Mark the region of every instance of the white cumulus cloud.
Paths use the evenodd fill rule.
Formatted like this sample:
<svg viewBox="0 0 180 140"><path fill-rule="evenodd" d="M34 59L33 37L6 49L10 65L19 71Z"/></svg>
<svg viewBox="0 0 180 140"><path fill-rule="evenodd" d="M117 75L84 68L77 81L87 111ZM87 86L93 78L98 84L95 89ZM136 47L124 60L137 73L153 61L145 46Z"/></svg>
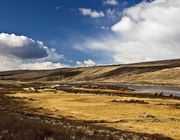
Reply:
<svg viewBox="0 0 180 140"><path fill-rule="evenodd" d="M69 67L68 66L60 63L46 62L38 62L34 63L25 63L20 65L20 69L30 70L28 69L32 70L31 69L35 70L39 70L44 69L44 70L53 69L65 67Z"/></svg>
<svg viewBox="0 0 180 140"><path fill-rule="evenodd" d="M104 2L104 4L113 5L118 5L118 0L104 0L103 4Z"/></svg>
<svg viewBox="0 0 180 140"><path fill-rule="evenodd" d="M84 61L83 62L79 61L76 62L78 68L79 67L86 67L95 66L96 64L93 60L89 59Z"/></svg>
<svg viewBox="0 0 180 140"><path fill-rule="evenodd" d="M93 10L89 8L79 8L79 12L80 11L82 15L86 16L90 16L92 18L97 18L104 17L105 16L103 12L101 11L99 11Z"/></svg>
<svg viewBox="0 0 180 140"><path fill-rule="evenodd" d="M102 51L108 55L114 62L121 63L125 63L145 61L156 60L169 59L180 58L180 25L179 27L180 19L179 15L180 11L180 0L156 0L151 2L142 2L139 4L124 10L121 20L111 27L112 31L115 35L105 35L99 39L92 39L87 41L83 46L87 46L82 50L86 50L95 52Z"/></svg>
<svg viewBox="0 0 180 140"><path fill-rule="evenodd" d="M0 52L11 54L21 58L29 59L30 58L39 58L48 56L47 51L47 50L42 42L38 41L35 41L30 38L29 38L25 36L18 36L14 34L10 34L2 33L0 35Z"/></svg>
<svg viewBox="0 0 180 140"><path fill-rule="evenodd" d="M25 36L20 36L13 34L1 33L0 36L0 71L12 70L25 69L51 69L63 67L67 67L68 66L60 63L61 59L63 59L63 55L57 53L55 49L53 48L49 48L43 44L43 42L34 40Z"/></svg>

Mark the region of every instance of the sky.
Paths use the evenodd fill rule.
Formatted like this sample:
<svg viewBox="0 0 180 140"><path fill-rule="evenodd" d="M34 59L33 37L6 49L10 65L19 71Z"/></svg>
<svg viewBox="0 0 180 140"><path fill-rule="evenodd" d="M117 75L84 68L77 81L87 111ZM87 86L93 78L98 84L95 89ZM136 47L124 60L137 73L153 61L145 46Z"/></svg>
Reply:
<svg viewBox="0 0 180 140"><path fill-rule="evenodd" d="M85 67L98 65L130 63L148 61L180 58L180 15L180 0L32 0L28 1L22 0L1 0L0 5L0 71L23 69L52 69L66 67Z"/></svg>

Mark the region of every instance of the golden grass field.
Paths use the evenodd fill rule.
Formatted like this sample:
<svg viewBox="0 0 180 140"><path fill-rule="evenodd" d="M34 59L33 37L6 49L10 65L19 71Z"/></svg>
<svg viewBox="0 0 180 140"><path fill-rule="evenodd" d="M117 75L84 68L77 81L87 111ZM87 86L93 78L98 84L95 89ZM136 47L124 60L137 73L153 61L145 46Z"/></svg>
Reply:
<svg viewBox="0 0 180 140"><path fill-rule="evenodd" d="M58 118L59 116L63 116L69 119L76 120L83 120L91 122L97 125L107 126L122 130L126 130L136 132L154 134L161 134L172 138L178 140L180 139L180 100L174 99L147 98L125 97L112 96L106 95L84 94L79 94L67 93L63 91L57 91L57 93L46 92L38 93L23 93L9 94L5 96L16 97L16 100L22 100L27 108L32 108L36 109L39 114L44 114L48 116L52 116ZM131 101L132 99L137 100L143 100L146 104L135 103L125 102L126 101ZM112 102L115 100L117 102Z"/></svg>
<svg viewBox="0 0 180 140"><path fill-rule="evenodd" d="M49 140L47 137L51 138L50 140L59 139L67 140L71 139L92 140L113 140L120 139L125 140L129 139L136 140L142 139L143 140L180 140L180 97L175 97L170 91L166 97L165 92L145 90L139 91L135 89L131 89L132 85L176 88L180 87L180 59L169 60L129 64L102 66L70 68L63 68L51 70L23 70L0 72L0 139L6 139L25 140L38 139ZM112 86L113 84L121 86L123 85L128 88L117 88ZM67 88L61 87L62 85L71 86Z"/></svg>

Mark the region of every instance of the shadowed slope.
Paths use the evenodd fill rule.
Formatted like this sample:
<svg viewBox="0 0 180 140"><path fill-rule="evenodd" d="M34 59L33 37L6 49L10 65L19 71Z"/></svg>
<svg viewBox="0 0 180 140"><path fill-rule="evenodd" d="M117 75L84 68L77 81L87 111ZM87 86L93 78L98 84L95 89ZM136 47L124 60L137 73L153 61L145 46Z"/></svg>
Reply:
<svg viewBox="0 0 180 140"><path fill-rule="evenodd" d="M105 66L85 67L77 68L66 68L51 70L22 70L16 71L0 72L0 80L5 80L26 81L50 81L71 82L92 82L95 80L101 82L140 82L144 81L147 83L152 83L155 79L155 81L160 83L164 83L169 82L166 80L168 80L172 83L180 84L180 58L175 60L156 61L152 62L146 62L130 64L117 65Z"/></svg>

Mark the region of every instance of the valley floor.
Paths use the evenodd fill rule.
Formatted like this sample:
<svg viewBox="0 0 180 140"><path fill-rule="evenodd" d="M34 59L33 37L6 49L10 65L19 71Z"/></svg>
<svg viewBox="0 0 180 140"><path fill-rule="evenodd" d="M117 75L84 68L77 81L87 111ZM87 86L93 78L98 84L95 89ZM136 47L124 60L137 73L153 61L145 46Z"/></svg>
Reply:
<svg viewBox="0 0 180 140"><path fill-rule="evenodd" d="M1 110L7 106L7 109L11 107L11 111L20 109L20 112L26 112L32 114L49 117L57 119L64 118L70 121L69 123L68 124L73 126L75 125L70 123L71 121L80 123L77 125L76 123L76 131L80 128L82 132L83 125L96 127L97 135L93 130L93 134L87 136L87 135L83 134L85 139L89 138L92 139L98 139L98 136L104 136L103 140L104 139L118 139L124 137L130 139L142 139L146 137L148 139L180 139L180 100L178 99L169 98L165 99L161 98L135 97L129 97L105 95L101 95L81 93L70 93L63 91L58 91L54 92L46 91L39 93L25 93L7 94L2 97L4 98L8 98L9 101L7 101L6 106L1 105ZM103 128L103 130L109 130L103 135L98 135L100 132L98 127ZM18 105L10 104L12 101L17 103ZM127 135L127 137L122 135L122 132ZM22 106L18 108L19 104L20 102ZM132 134L136 137L132 137L131 133ZM97 136L96 138L91 137L93 136ZM71 139L69 136L67 139ZM111 135L113 137L108 137ZM87 128L88 130L91 128Z"/></svg>

